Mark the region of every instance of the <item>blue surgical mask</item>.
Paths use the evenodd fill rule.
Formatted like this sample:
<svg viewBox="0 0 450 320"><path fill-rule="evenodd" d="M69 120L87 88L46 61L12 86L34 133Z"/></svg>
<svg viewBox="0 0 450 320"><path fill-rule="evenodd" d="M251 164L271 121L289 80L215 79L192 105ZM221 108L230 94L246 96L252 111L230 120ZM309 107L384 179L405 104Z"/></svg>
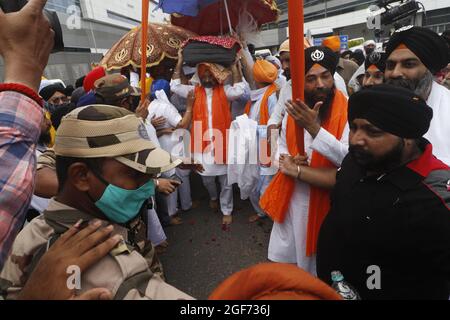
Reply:
<svg viewBox="0 0 450 320"><path fill-rule="evenodd" d="M96 172L95 174L101 181L107 185L107 187L99 200L95 202L96 207L102 211L106 217L107 217L112 221L121 224L127 223L136 217L139 213L145 201L155 194L155 185L152 179L138 189L132 190L124 189L108 183L100 176Z"/></svg>

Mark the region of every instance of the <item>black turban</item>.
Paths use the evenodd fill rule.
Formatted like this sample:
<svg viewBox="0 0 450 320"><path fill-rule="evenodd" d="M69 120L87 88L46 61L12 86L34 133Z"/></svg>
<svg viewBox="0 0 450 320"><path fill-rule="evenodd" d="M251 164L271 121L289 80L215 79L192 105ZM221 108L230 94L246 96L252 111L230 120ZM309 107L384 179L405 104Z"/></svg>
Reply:
<svg viewBox="0 0 450 320"><path fill-rule="evenodd" d="M388 42L386 49L387 56L389 57L394 50L400 45L403 44L414 53L429 70L434 74L441 70L449 63L449 58L448 47L443 38L433 31L422 27L408 26L396 30Z"/></svg>
<svg viewBox="0 0 450 320"><path fill-rule="evenodd" d="M56 92L60 92L61 93L66 94L66 90L61 84L57 83L45 87L40 90L39 95L46 101L48 101Z"/></svg>
<svg viewBox="0 0 450 320"><path fill-rule="evenodd" d="M413 92L407 89L383 84L364 89L352 95L349 100L349 109L348 116L350 124L355 118L365 119L375 126L384 131L402 138L416 139L421 137L428 132L433 114L433 110L427 105L425 101Z"/></svg>
<svg viewBox="0 0 450 320"><path fill-rule="evenodd" d="M368 68L373 65L377 67L380 71L384 73L385 72L386 62L386 54L382 52L378 52L374 51L366 57L365 62L365 70L367 71Z"/></svg>
<svg viewBox="0 0 450 320"><path fill-rule="evenodd" d="M328 48L322 46L318 47L316 46L314 47L310 47L305 50L305 75L311 69L313 65L317 63L322 66L326 69L330 71L330 73L334 75L335 71L336 71L339 60L339 56Z"/></svg>
<svg viewBox="0 0 450 320"><path fill-rule="evenodd" d="M350 59L354 59L358 65L359 66L360 66L364 63L365 59L365 56L362 50L358 49L357 49L350 55Z"/></svg>

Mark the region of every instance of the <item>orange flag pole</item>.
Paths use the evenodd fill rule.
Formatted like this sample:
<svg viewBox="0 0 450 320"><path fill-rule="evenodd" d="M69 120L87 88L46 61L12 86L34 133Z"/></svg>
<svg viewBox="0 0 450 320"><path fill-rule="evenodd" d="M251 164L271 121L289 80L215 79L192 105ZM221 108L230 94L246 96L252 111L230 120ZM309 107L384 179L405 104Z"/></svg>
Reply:
<svg viewBox="0 0 450 320"><path fill-rule="evenodd" d="M146 77L147 55L148 33L149 4L149 0L142 0L142 21L141 36L142 34L141 43L141 77L140 75L141 83L141 103L145 100L147 94L146 89Z"/></svg>
<svg viewBox="0 0 450 320"><path fill-rule="evenodd" d="M290 63L292 86L292 96L293 100L300 99L304 101L305 62L304 45L304 15L303 0L288 0L288 18L289 28L290 50ZM299 149L303 155L304 153L304 145L303 130L297 130L300 138L296 141L300 142Z"/></svg>

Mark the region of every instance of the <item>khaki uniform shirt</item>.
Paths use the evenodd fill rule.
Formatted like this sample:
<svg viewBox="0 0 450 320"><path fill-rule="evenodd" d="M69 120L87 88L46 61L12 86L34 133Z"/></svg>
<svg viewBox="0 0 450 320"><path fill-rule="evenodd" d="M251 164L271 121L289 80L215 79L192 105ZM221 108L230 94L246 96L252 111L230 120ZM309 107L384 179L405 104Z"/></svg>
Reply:
<svg viewBox="0 0 450 320"><path fill-rule="evenodd" d="M145 240L145 224L137 223L129 229L115 224L113 234L120 234L124 240L106 256L81 274L81 288L80 293L96 288L102 287L110 290L116 299L146 300L151 299L160 300L193 299L193 298L168 284L163 279L162 268L153 248L149 242ZM60 235L79 220L90 221L94 217L67 206L52 199L46 213L36 218L21 231L15 241L10 255L0 275L0 295L6 299L15 299L23 287L41 255L47 250L47 246L55 239L55 235Z"/></svg>

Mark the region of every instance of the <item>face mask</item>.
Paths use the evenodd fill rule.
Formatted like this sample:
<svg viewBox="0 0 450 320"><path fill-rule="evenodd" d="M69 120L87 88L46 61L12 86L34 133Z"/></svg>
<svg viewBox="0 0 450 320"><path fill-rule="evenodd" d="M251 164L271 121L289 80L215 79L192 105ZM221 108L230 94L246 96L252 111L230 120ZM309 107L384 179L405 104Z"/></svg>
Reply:
<svg viewBox="0 0 450 320"><path fill-rule="evenodd" d="M145 201L155 194L155 187L153 179L137 189L133 190L124 189L108 183L96 173L95 174L107 187L99 200L95 202L96 207L100 209L111 221L122 224L130 221L138 215Z"/></svg>

